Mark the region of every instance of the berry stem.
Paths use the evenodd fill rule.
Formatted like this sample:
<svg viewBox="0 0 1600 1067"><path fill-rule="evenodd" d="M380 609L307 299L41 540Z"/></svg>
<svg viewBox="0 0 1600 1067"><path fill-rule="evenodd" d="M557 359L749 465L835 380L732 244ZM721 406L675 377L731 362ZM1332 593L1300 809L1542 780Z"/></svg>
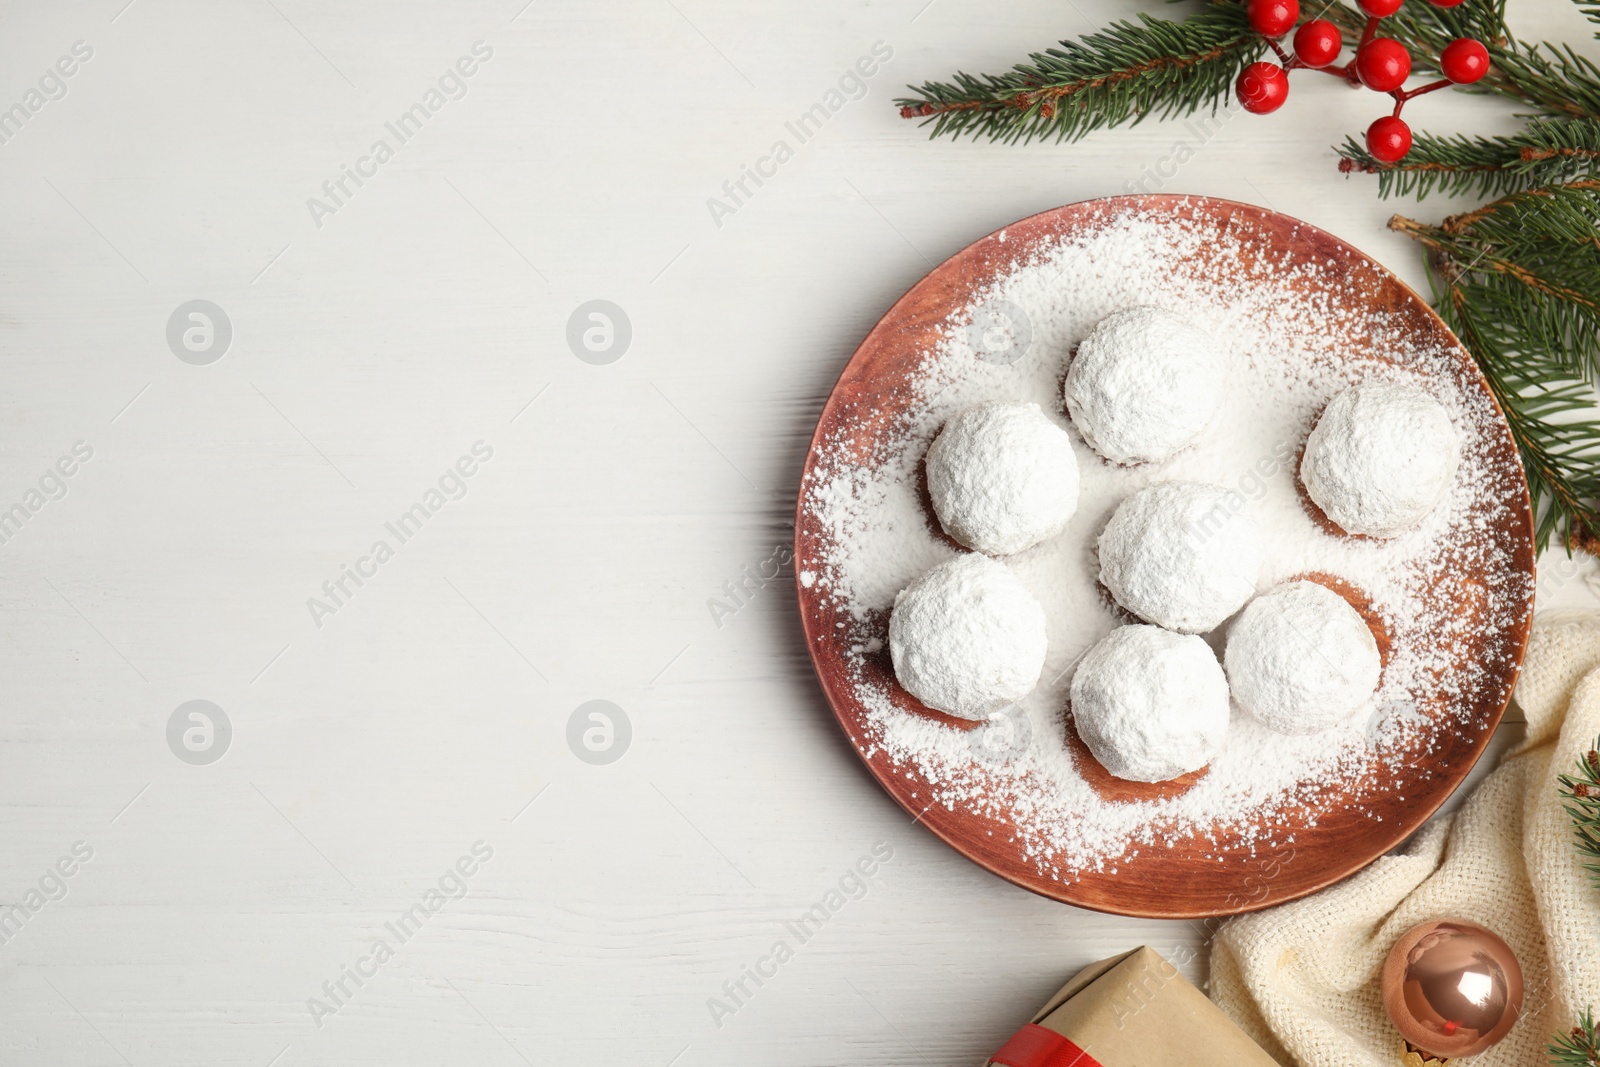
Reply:
<svg viewBox="0 0 1600 1067"><path fill-rule="evenodd" d="M1411 90L1397 90L1392 93L1396 99L1403 102L1412 98L1449 87L1453 84L1450 79L1445 78Z"/></svg>
<svg viewBox="0 0 1600 1067"><path fill-rule="evenodd" d="M1294 63L1294 69L1305 68L1344 79L1353 86L1359 87L1355 79L1353 60L1344 66L1328 66L1312 68L1295 58Z"/></svg>
<svg viewBox="0 0 1600 1067"><path fill-rule="evenodd" d="M1369 43L1376 35L1377 30L1381 22L1380 17L1372 16L1367 19L1358 47Z"/></svg>

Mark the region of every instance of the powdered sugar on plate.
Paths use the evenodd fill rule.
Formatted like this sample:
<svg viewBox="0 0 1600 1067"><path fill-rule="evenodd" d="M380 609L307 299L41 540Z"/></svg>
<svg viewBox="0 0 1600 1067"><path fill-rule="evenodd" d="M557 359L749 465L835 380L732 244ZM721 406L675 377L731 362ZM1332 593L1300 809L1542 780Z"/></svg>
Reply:
<svg viewBox="0 0 1600 1067"><path fill-rule="evenodd" d="M1349 289L1337 263L1283 250L1236 218L1227 225L1146 209L1109 214L1094 225L1037 242L1016 261L1017 239L995 249L1002 263L919 354L907 406L853 403L817 445L801 491L800 586L831 622L815 639L832 645L850 677L847 714L859 718L863 756L886 755L895 774L916 783L915 801L1006 826L1011 850L1043 877L1067 884L1085 872L1109 872L1180 837L1201 840L1219 859L1294 842L1291 826L1314 827L1328 812L1373 807L1374 789L1402 790L1417 756L1450 734L1482 732L1480 705L1507 692L1521 648L1494 635L1514 631L1527 613L1533 584L1496 528L1514 527L1522 488L1505 467L1505 427L1487 392L1463 371L1460 350L1419 341L1398 313L1379 309ZM1141 487L1174 478L1225 486L1260 528L1266 555L1259 588L1312 572L1335 575L1365 594L1392 642L1381 685L1369 708L1329 732L1297 737L1273 733L1237 707L1224 748L1193 786L1148 799L1103 796L1083 773L1068 735L1066 692L1076 658L1122 621L1096 584L1095 539L1119 501ZM1004 561L1047 609L1049 652L1040 686L1020 705L1032 728L1028 742L1002 760L975 757L972 738L957 724L921 709L894 683L883 646L895 593L961 549L942 536L924 500L921 463L929 444L948 417L986 401L1034 402L1071 433L1082 473L1078 510L1063 533ZM1355 382L1411 381L1443 403L1461 436L1461 458L1451 490L1419 528L1387 541L1337 537L1325 531L1306 509L1294 477L1297 455L1318 413L1331 397ZM1084 443L1062 409L1061 384L1074 347L1106 314L1136 306L1161 307L1182 315L1219 342L1228 379L1223 407L1202 440L1163 464L1128 468L1109 465ZM999 308L1029 339L1020 358L999 362L974 349L973 320ZM1223 630L1209 637L1220 654Z"/></svg>

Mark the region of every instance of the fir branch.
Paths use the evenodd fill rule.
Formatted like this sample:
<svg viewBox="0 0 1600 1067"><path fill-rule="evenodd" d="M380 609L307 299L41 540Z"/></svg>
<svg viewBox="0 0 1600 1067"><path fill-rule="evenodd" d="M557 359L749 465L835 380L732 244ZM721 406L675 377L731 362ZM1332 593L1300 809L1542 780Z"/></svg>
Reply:
<svg viewBox="0 0 1600 1067"><path fill-rule="evenodd" d="M1578 1025L1574 1027L1566 1034L1557 1036L1547 1045L1550 1067L1600 1067L1600 1030L1596 1024L1591 1010L1585 1010Z"/></svg>
<svg viewBox="0 0 1600 1067"><path fill-rule="evenodd" d="M1376 173L1380 196L1414 196L1420 200L1430 193L1494 195L1571 181L1600 173L1600 118L1577 119L1536 119L1515 135L1495 137L1417 135L1410 153L1397 164L1379 163L1356 138L1349 138L1340 150L1340 170L1345 173Z"/></svg>
<svg viewBox="0 0 1600 1067"><path fill-rule="evenodd" d="M929 82L911 88L917 95L896 100L904 117L924 119L932 137L967 135L1012 143L1038 139L1075 140L1094 130L1143 119L1188 114L1209 106L1213 113L1230 98L1237 75L1264 50L1264 43L1248 24L1243 3L1224 0L1180 21L1138 15L1138 22L1118 21L1103 31L1030 56L1030 60L1001 75L956 74L951 82Z"/></svg>
<svg viewBox="0 0 1600 1067"><path fill-rule="evenodd" d="M1568 802L1563 806L1573 822L1579 855L1590 859L1583 866L1600 889L1600 738L1596 738L1594 747L1577 761L1577 775L1558 775L1561 796ZM1547 1047L1551 1067L1600 1067L1600 1034L1591 1009L1584 1012L1578 1024L1565 1035L1556 1035Z"/></svg>
<svg viewBox="0 0 1600 1067"><path fill-rule="evenodd" d="M1600 544L1589 531L1600 528L1600 519L1593 502L1600 494L1600 480L1592 471L1600 456L1600 421L1577 416L1592 409L1592 395L1584 383L1555 379L1557 368L1520 358L1491 319L1478 313L1469 294L1456 287L1439 307L1440 314L1473 353L1506 417L1524 467L1535 510L1535 547L1542 552L1553 538L1594 551Z"/></svg>
<svg viewBox="0 0 1600 1067"><path fill-rule="evenodd" d="M1600 889L1600 738L1596 738L1595 747L1577 761L1578 775L1559 775L1561 796L1566 800L1565 810L1572 819L1579 853L1588 860L1584 864L1596 886Z"/></svg>
<svg viewBox="0 0 1600 1067"><path fill-rule="evenodd" d="M1511 195L1433 226L1395 215L1389 227L1412 237L1429 250L1428 267L1441 315L1473 355L1505 415L1525 467L1535 510L1537 547L1542 551L1551 541L1600 550L1600 421L1594 417L1593 383L1600 380L1600 260L1595 237L1600 230L1600 181L1581 181Z"/></svg>
<svg viewBox="0 0 1600 1067"><path fill-rule="evenodd" d="M1470 90L1489 91L1533 106L1546 115L1582 118L1600 115L1600 67L1567 45L1558 47L1547 43L1531 45L1514 42L1505 46L1491 45L1491 72Z"/></svg>
<svg viewBox="0 0 1600 1067"><path fill-rule="evenodd" d="M1482 289L1486 307L1499 309L1503 328L1514 328L1524 350L1541 352L1561 370L1561 377L1600 383L1600 235L1600 180L1587 179L1510 194L1470 212L1445 219L1440 228L1455 237L1465 239L1479 273L1475 283Z"/></svg>

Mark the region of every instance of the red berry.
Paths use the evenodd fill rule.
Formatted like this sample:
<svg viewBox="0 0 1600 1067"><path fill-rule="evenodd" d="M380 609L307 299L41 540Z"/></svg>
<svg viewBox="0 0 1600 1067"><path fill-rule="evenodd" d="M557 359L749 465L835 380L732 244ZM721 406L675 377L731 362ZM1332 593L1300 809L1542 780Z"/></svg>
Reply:
<svg viewBox="0 0 1600 1067"><path fill-rule="evenodd" d="M1412 144L1412 136L1409 126L1400 118L1393 116L1384 116L1372 123L1366 134L1366 144L1371 155L1380 162L1389 163L1397 162L1409 152Z"/></svg>
<svg viewBox="0 0 1600 1067"><path fill-rule="evenodd" d="M1393 39L1376 38L1357 48L1355 60L1357 74L1362 84L1376 91L1387 92L1400 87L1410 73L1411 61L1409 53L1403 45Z"/></svg>
<svg viewBox="0 0 1600 1067"><path fill-rule="evenodd" d="M1487 48L1479 41L1468 38L1461 38L1453 41L1442 50L1440 69L1450 81L1460 84L1471 84L1483 78L1489 70L1490 60Z"/></svg>
<svg viewBox="0 0 1600 1067"><path fill-rule="evenodd" d="M1357 0L1359 8L1367 15L1378 18L1389 17L1399 10L1402 5L1402 0ZM1453 0L1458 3L1463 0Z"/></svg>
<svg viewBox="0 0 1600 1067"><path fill-rule="evenodd" d="M1247 7L1247 17L1250 24L1258 33L1271 38L1279 38L1289 32L1300 18L1299 0L1249 0Z"/></svg>
<svg viewBox="0 0 1600 1067"><path fill-rule="evenodd" d="M1339 30L1332 22L1322 19L1314 19L1303 24L1296 33L1293 44L1296 57L1308 67L1319 68L1329 65L1337 58L1342 47L1342 38Z"/></svg>
<svg viewBox="0 0 1600 1067"><path fill-rule="evenodd" d="M1287 73L1283 67L1269 62L1257 62L1246 67L1237 80L1236 89L1240 101L1247 111L1257 114L1265 114L1277 110L1286 100L1289 88Z"/></svg>

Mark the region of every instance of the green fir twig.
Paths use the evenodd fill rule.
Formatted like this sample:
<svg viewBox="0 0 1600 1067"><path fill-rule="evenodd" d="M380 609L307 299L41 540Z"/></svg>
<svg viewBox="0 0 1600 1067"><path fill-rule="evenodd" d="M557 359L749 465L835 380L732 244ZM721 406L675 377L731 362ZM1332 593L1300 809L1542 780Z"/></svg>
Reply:
<svg viewBox="0 0 1600 1067"><path fill-rule="evenodd" d="M1560 794L1565 802L1565 810L1572 820L1578 853L1588 861L1582 864L1594 882L1596 889L1600 889L1600 737L1593 747L1576 761L1577 773L1558 775ZM1600 1030L1590 1009L1584 1011L1578 1024L1567 1033L1556 1035L1547 1047L1551 1067L1600 1067Z"/></svg>
<svg viewBox="0 0 1600 1067"><path fill-rule="evenodd" d="M1600 67L1567 45L1556 46L1547 43L1535 45L1512 42L1506 46L1490 45L1491 73L1473 89L1492 92L1533 107L1538 113L1550 116L1585 118L1600 115Z"/></svg>
<svg viewBox="0 0 1600 1067"><path fill-rule="evenodd" d="M1476 359L1507 418L1525 468L1536 511L1536 546L1542 551L1553 539L1563 545L1600 549L1600 420L1595 419L1593 385L1600 375L1600 181L1584 180L1510 195L1436 226L1395 215L1389 227L1412 237L1428 250L1428 265L1439 312Z"/></svg>
<svg viewBox="0 0 1600 1067"><path fill-rule="evenodd" d="M1573 821L1578 851L1587 861L1582 865L1590 874L1596 888L1600 890L1600 738L1597 738L1593 749L1578 760L1578 774L1559 776L1561 794L1566 802L1565 809Z"/></svg>
<svg viewBox="0 0 1600 1067"><path fill-rule="evenodd" d="M952 80L912 87L914 95L895 100L904 117L923 119L932 136L971 137L1014 143L1038 139L1075 140L1096 129L1221 107L1230 97L1239 72L1259 55L1264 45L1248 24L1242 2L1215 2L1185 20L1166 20L1139 14L1137 22L1120 21L1079 41L1065 41L998 75L955 74Z"/></svg>
<svg viewBox="0 0 1600 1067"><path fill-rule="evenodd" d="M1600 118L1569 119L1535 119L1515 135L1495 137L1417 135L1410 153L1398 164L1381 164L1352 136L1341 149L1341 170L1347 173L1369 173L1378 175L1380 196L1413 196L1420 200L1432 193L1494 195L1576 180L1600 171Z"/></svg>
<svg viewBox="0 0 1600 1067"><path fill-rule="evenodd" d="M1591 1011L1586 1010L1581 1017L1580 1023L1565 1034L1557 1035L1547 1047L1550 1067L1600 1067L1600 1031L1597 1027Z"/></svg>

